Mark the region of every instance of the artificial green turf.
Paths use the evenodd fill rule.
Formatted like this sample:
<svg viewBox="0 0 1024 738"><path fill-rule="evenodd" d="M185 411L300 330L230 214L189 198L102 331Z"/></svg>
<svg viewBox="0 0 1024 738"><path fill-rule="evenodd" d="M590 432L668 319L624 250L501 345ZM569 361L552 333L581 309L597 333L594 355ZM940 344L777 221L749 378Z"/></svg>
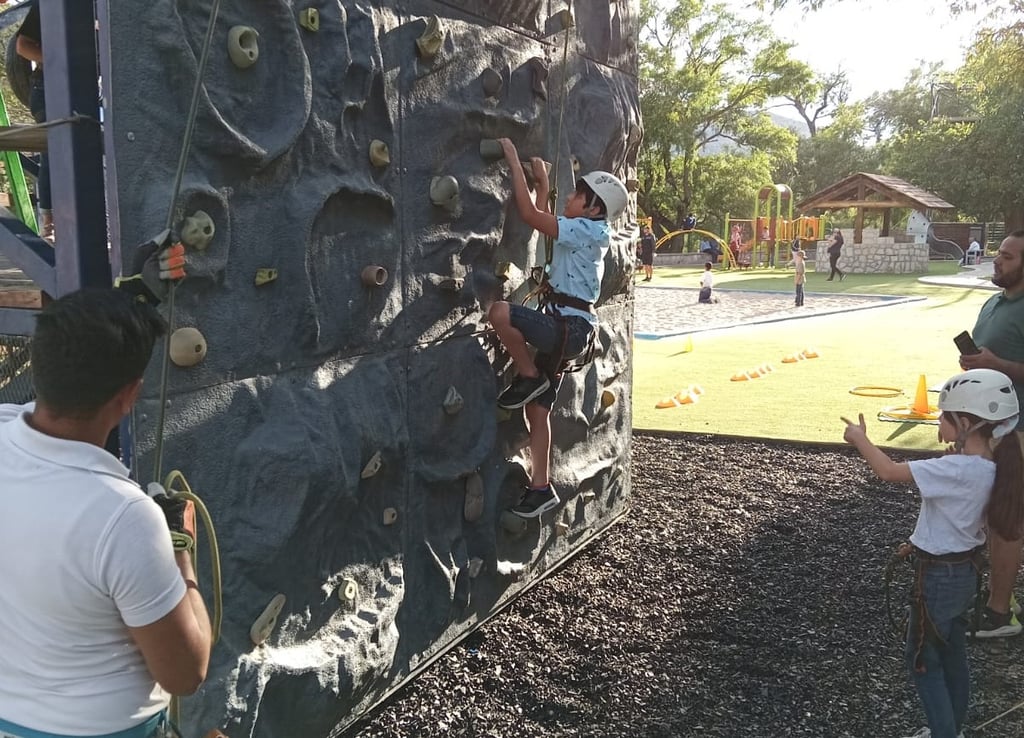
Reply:
<svg viewBox="0 0 1024 738"><path fill-rule="evenodd" d="M852 275L842 282L824 283L823 275L810 274L807 303L812 305L815 292L840 291L855 293L920 295L926 301L692 335L692 351L687 351L687 338L634 341L634 428L712 433L816 442L842 442L841 414L854 419L859 411L865 413L871 438L884 446L939 450L935 426L880 422L875 417L882 407L912 404L919 375L924 373L931 387L959 371L952 336L973 326L980 306L991 295L991 291L923 285L910 275ZM791 273L725 273L715 283L730 288L792 290ZM699 384L705 392L696 404L657 410L654 404L691 384ZM851 396L849 388L861 385L901 387L905 395L888 399ZM775 368L769 376L744 382L729 381L735 373L767 363ZM782 364L782 358L808 347L815 347L820 357L794 364ZM698 270L678 270L681 274L669 278L666 268L663 280L678 279L690 287Z"/></svg>

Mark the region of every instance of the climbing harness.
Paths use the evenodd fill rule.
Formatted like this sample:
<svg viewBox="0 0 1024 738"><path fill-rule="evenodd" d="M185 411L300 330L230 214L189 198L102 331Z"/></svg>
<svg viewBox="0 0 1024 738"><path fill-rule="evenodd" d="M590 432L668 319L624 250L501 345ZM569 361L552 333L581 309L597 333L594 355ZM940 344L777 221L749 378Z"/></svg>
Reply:
<svg viewBox="0 0 1024 738"><path fill-rule="evenodd" d="M950 565L971 563L977 572L974 611L977 615L981 602L981 576L984 545L968 551L941 555L933 555L909 543L902 543L897 549L886 566L884 577L884 587L887 618L895 636L900 637L908 635L908 618L914 618L917 641L914 645L914 669L923 673L924 668L921 658L921 652L927 640L943 642L928 613L923 591L924 575L929 566L944 564ZM898 623L893 614L891 585L898 569L904 562L909 563L913 571L913 583L911 589L909 614ZM971 620L970 632L973 636L977 626L977 616Z"/></svg>

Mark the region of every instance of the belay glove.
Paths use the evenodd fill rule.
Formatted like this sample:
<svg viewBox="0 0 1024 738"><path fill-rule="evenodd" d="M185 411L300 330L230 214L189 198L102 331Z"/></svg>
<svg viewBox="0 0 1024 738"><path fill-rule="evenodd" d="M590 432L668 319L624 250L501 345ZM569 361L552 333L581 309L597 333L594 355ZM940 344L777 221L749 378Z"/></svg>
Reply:
<svg viewBox="0 0 1024 738"><path fill-rule="evenodd" d="M148 485L147 490L150 496L163 511L169 528L172 542L175 551L192 551L195 541L195 507L193 501L178 497L168 496L162 485L154 482Z"/></svg>

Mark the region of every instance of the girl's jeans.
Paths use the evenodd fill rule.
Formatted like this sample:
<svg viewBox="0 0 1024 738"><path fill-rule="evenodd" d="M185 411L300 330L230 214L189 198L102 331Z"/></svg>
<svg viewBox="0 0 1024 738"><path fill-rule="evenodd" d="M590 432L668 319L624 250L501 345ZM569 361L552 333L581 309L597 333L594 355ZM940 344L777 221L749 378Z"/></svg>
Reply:
<svg viewBox="0 0 1024 738"><path fill-rule="evenodd" d="M976 593L977 572L970 560L959 563L927 562L921 577L922 592L928 616L942 642L932 637L926 637L920 651L920 661L925 671L919 673L915 668L920 621L915 615L915 605L911 594L911 614L905 652L908 666L923 707L932 738L956 738L965 723L970 690L966 644L968 613Z"/></svg>

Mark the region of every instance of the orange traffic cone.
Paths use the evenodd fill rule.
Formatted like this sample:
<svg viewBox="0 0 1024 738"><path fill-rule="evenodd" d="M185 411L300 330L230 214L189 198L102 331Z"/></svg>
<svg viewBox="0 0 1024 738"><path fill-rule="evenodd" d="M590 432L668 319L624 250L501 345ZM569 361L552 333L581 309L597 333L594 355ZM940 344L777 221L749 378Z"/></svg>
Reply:
<svg viewBox="0 0 1024 738"><path fill-rule="evenodd" d="M921 374L919 378L912 410L917 413L922 414L929 414L932 410L928 401L928 392L926 378L925 374Z"/></svg>

